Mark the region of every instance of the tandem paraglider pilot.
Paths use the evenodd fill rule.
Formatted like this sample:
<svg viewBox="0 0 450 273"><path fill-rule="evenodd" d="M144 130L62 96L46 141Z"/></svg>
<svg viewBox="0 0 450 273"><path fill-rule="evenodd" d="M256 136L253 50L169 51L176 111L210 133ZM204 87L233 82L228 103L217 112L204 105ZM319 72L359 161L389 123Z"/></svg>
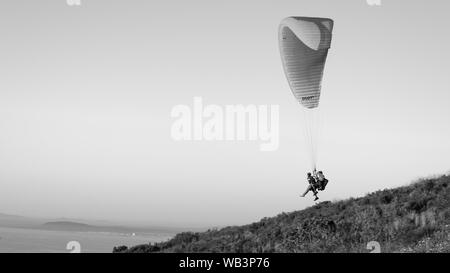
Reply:
<svg viewBox="0 0 450 273"><path fill-rule="evenodd" d="M301 197L305 197L308 192L312 191L315 197L314 201L316 201L320 198L317 195L319 191L323 191L328 183L328 181L324 176L322 171L317 172L317 174L314 170L314 175L310 174L312 173L307 173L307 180L309 185L308 186L306 190L301 196Z"/></svg>

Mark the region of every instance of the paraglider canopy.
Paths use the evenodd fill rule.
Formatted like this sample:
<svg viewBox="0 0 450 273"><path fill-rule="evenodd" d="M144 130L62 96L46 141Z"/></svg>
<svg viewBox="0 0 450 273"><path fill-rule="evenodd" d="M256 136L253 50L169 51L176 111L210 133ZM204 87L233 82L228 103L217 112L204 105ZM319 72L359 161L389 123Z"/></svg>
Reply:
<svg viewBox="0 0 450 273"><path fill-rule="evenodd" d="M327 54L331 44L333 24L333 20L326 18L300 17L288 17L281 22L279 29L279 41L281 57L286 76L292 91L297 100L305 107L309 109L318 107L320 99L320 94L322 77Z"/></svg>

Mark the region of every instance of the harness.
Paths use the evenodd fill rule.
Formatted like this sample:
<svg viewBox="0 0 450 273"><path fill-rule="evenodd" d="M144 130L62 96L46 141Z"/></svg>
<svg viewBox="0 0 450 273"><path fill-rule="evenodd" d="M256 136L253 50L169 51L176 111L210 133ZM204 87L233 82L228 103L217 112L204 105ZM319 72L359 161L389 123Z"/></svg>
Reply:
<svg viewBox="0 0 450 273"><path fill-rule="evenodd" d="M321 181L318 176L314 171L314 173L313 178L315 182L316 183L310 183L314 190L318 190L321 191L325 190L326 185L328 184L328 180L322 175L323 179Z"/></svg>

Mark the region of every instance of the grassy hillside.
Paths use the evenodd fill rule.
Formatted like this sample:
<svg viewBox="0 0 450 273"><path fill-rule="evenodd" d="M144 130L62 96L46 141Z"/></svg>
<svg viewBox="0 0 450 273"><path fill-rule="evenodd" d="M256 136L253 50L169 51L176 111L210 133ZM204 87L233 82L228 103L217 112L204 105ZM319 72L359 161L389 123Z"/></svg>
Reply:
<svg viewBox="0 0 450 273"><path fill-rule="evenodd" d="M381 252L450 252L450 175L437 178L424 179L408 186L374 192L364 197L335 202L323 202L303 210L289 213L283 213L273 218L265 218L258 222L243 226L235 226L199 233L187 232L178 234L169 241L153 244L135 246L130 248L123 246L114 248L114 252L368 252L367 243L371 241L378 241L381 247Z"/></svg>

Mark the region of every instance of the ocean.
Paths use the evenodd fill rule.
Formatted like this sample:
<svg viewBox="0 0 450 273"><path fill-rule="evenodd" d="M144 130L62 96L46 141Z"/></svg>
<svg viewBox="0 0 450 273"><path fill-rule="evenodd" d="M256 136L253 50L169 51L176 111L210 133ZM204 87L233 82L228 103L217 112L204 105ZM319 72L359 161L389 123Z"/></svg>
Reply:
<svg viewBox="0 0 450 273"><path fill-rule="evenodd" d="M0 253L71 253L72 251L86 253L112 253L113 247L124 245L128 247L141 244L146 244L150 242L159 242L164 241L174 236L174 234L166 233L150 233L134 235L105 232L84 232L58 231L31 229L11 228L0 227Z"/></svg>

